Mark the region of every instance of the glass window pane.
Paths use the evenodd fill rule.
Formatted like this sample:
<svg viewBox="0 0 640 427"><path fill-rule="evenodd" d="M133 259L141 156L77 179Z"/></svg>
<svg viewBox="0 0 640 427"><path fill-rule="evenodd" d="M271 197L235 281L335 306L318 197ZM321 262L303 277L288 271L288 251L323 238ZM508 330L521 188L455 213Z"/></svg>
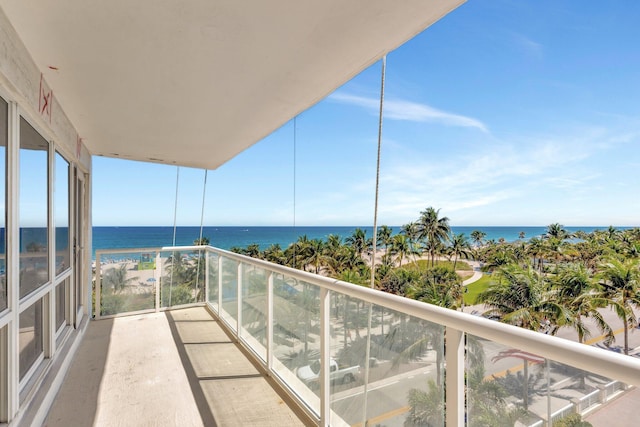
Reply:
<svg viewBox="0 0 640 427"><path fill-rule="evenodd" d="M42 299L41 299L21 313L19 319L19 347L20 351L19 360L19 372L21 380L43 352L42 317Z"/></svg>
<svg viewBox="0 0 640 427"><path fill-rule="evenodd" d="M67 279L56 286L56 330L63 326L66 322L67 292L67 284L69 281L68 277Z"/></svg>
<svg viewBox="0 0 640 427"><path fill-rule="evenodd" d="M8 138L8 104L0 97L0 311L7 308L6 270L5 229L6 210L5 207L6 199L5 195L6 157L6 149Z"/></svg>
<svg viewBox="0 0 640 427"><path fill-rule="evenodd" d="M49 280L47 251L49 243L47 230L48 220L47 206L48 196L47 180L48 162L47 156L48 142L32 128L25 120L21 117L20 132L20 201L19 206L20 236L20 290L19 294L21 298L44 284Z"/></svg>
<svg viewBox="0 0 640 427"><path fill-rule="evenodd" d="M56 276L71 266L70 255L71 257L69 241L70 239L69 228L69 163L58 153L56 153L55 160L55 181L54 196L55 218L55 230Z"/></svg>

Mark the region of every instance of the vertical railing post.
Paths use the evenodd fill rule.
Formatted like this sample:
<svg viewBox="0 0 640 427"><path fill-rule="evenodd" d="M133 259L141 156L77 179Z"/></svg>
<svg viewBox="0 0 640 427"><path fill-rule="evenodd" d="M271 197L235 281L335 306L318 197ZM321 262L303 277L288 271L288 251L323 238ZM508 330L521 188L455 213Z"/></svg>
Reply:
<svg viewBox="0 0 640 427"><path fill-rule="evenodd" d="M219 317L221 317L222 309L222 296L223 274L223 257L219 255L218 258L218 285L217 283L218 289L218 313Z"/></svg>
<svg viewBox="0 0 640 427"><path fill-rule="evenodd" d="M160 251L156 251L155 258L154 272L154 276L155 298L155 308L157 313L160 309L160 294L161 290L160 283L162 275L158 273L158 269L161 268L161 262Z"/></svg>
<svg viewBox="0 0 640 427"><path fill-rule="evenodd" d="M243 264L239 261L237 268L237 336L239 341L241 336L242 318L242 295L243 277L242 273L244 268L242 268Z"/></svg>
<svg viewBox="0 0 640 427"><path fill-rule="evenodd" d="M464 332L450 327L445 327L445 334L446 369L445 382L445 400L446 404L445 423L448 426L465 426L465 381L464 377L465 365L465 359Z"/></svg>
<svg viewBox="0 0 640 427"><path fill-rule="evenodd" d="M320 293L320 359L321 363L320 378L320 425L324 427L330 425L330 334L330 292L325 288L321 288Z"/></svg>
<svg viewBox="0 0 640 427"><path fill-rule="evenodd" d="M267 367L268 371L271 373L273 366L273 330L274 332L273 323L273 285L274 281L273 277L274 273L270 272L268 277L267 294L267 314L266 323L267 331L266 329L267 353L267 359L266 357Z"/></svg>
<svg viewBox="0 0 640 427"><path fill-rule="evenodd" d="M205 289L204 296L205 300L204 302L208 304L209 302L210 291L209 288L209 271L210 253L208 249L205 249L205 262L204 285Z"/></svg>
<svg viewBox="0 0 640 427"><path fill-rule="evenodd" d="M101 275L102 277L101 258L100 253L96 252L96 262L95 285L95 319L100 319L101 317Z"/></svg>

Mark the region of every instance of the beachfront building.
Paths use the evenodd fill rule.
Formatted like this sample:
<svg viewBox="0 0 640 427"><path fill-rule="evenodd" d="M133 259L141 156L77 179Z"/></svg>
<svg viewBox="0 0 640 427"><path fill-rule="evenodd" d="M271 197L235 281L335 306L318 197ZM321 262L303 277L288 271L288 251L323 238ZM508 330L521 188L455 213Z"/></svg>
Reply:
<svg viewBox="0 0 640 427"><path fill-rule="evenodd" d="M399 426L412 410L406 400L407 391L429 383L434 412L429 421L432 425L460 425L483 405L481 396L467 394L465 345L472 337L500 350L496 363L514 356L526 371L536 368L546 380L546 389L536 388L540 417L527 425L542 425L568 413L594 407L640 383L640 366L635 359L362 288L210 248L200 248L205 273L200 288L204 300L158 316L176 304L160 295L159 281L164 251L146 248L128 257L146 261L140 274L149 274L134 298L149 294L150 300L130 311L150 313L125 318L126 310L104 311L99 258L94 283L91 259L91 157L97 155L213 170L331 93L343 83L460 5L463 0L353 1L349 2L251 1L153 1L85 3L67 0L53 2L4 0L0 4L0 172L3 209L0 266L0 421L13 425L42 424L49 414L48 425L106 425L131 422L141 425L293 424L356 425L383 423ZM340 304L369 312L369 337L360 353L374 355L366 365L338 366L333 360L352 336ZM429 342L422 357L402 370L374 371L384 363L373 336L390 338L391 331L402 331L402 342ZM558 400L552 389L562 371L588 370L593 392ZM302 352L319 363L294 366L290 352ZM143 388L148 400L133 402L129 392ZM275 398L264 406L250 393L270 394ZM133 366L160 374L142 380ZM120 370L107 364L109 357L128 365ZM394 360L393 347L387 347L386 361Z"/></svg>

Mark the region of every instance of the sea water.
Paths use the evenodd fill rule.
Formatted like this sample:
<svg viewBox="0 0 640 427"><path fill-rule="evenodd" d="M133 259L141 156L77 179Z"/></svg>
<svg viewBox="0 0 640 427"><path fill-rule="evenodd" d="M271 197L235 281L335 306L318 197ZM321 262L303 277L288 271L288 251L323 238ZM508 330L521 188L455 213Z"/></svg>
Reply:
<svg viewBox="0 0 640 427"><path fill-rule="evenodd" d="M203 227L202 236L209 238L211 246L227 250L237 246L243 248L255 243L263 250L273 244L279 244L283 250L304 235L310 240L315 239L326 240L329 235L334 234L344 239L353 234L356 228L364 229L368 238L373 237L373 228L369 226L277 226L236 226L214 227ZM175 228L175 243L174 239L174 228L157 226L105 227L95 226L93 230L93 255L97 249L151 248L175 245L179 246L192 245L200 235L200 226L184 226ZM517 241L524 232L524 240L543 235L548 227L540 226L451 226L452 232L456 234L462 233L469 237L474 230L486 232L485 241L503 239L508 242ZM581 230L587 232L591 232L597 229L604 229L608 227L564 227L571 233ZM394 234L400 232L401 227L395 225L392 229Z"/></svg>

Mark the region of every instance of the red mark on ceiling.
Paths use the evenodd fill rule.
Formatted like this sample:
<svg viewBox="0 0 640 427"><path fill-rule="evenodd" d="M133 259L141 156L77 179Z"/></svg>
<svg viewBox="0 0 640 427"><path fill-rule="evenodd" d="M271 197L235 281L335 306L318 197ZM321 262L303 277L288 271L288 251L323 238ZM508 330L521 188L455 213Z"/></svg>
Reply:
<svg viewBox="0 0 640 427"><path fill-rule="evenodd" d="M46 83L43 79L43 75L41 74L39 94L39 113L49 120L49 123L51 123L51 106L53 102L53 94L52 90L47 87Z"/></svg>

